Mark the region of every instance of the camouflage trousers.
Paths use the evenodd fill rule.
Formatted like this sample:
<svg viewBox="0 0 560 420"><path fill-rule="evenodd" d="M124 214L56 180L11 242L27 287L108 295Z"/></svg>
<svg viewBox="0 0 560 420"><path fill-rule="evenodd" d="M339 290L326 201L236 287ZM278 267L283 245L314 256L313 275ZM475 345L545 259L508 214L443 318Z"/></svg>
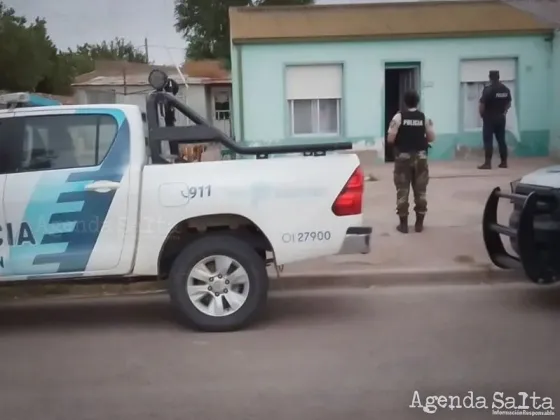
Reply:
<svg viewBox="0 0 560 420"><path fill-rule="evenodd" d="M429 170L427 156L426 152L410 153L401 153L397 152L395 157L394 170L394 181L397 192L397 214L401 217L406 217L409 213L409 197L411 185L414 194L415 212L419 214L425 214L427 211L427 187L429 180Z"/></svg>

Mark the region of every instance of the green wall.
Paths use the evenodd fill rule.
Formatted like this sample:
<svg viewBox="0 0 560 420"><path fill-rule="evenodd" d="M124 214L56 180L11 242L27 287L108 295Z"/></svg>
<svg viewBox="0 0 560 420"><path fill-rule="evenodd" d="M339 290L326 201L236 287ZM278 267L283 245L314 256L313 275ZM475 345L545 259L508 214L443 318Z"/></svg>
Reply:
<svg viewBox="0 0 560 420"><path fill-rule="evenodd" d="M550 121L551 132L550 141L550 152L552 156L560 157L560 31L557 31L553 42L552 63L551 81L552 91Z"/></svg>
<svg viewBox="0 0 560 420"><path fill-rule="evenodd" d="M481 153L481 133L463 132L461 128L460 81L460 61L466 59L514 58L518 61L516 93L517 109L521 143L508 136L512 153L518 156L546 156L549 150L552 93L550 87L552 75L552 42L544 36L520 36L516 37L419 40L340 42L334 43L303 43L232 46L232 70L234 105L234 126L236 139L252 144L272 144L302 142L289 136L287 110L285 96L284 73L286 65L341 62L344 69L342 112L343 139L353 141L357 148L370 147L384 136L384 69L387 62L421 62L422 109L435 123L438 139L431 152L432 159L466 158ZM309 139L304 140L318 142L328 140L323 138Z"/></svg>

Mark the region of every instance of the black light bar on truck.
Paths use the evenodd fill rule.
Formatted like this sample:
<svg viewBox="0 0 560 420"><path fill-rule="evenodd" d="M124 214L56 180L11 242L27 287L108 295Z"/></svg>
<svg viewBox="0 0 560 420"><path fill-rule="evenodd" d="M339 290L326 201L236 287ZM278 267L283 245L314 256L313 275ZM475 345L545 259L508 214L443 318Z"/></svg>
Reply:
<svg viewBox="0 0 560 420"><path fill-rule="evenodd" d="M503 193L500 188L496 187L489 196L485 206L482 224L484 241L490 259L498 267L504 269L522 269L530 280L536 283L553 283L557 274L546 264L542 260L539 256L535 240L535 231L534 226L535 216L546 213L548 209L548 203L534 191L526 195L511 193ZM498 203L501 197L522 206L517 229L499 224L497 220ZM507 252L502 241L501 235L508 236L517 243L518 253L517 257Z"/></svg>

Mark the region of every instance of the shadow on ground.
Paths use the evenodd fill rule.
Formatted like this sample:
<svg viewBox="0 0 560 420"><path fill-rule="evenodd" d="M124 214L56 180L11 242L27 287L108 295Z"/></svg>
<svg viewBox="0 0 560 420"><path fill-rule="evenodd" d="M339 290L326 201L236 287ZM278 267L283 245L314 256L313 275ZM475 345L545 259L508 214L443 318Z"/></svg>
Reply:
<svg viewBox="0 0 560 420"><path fill-rule="evenodd" d="M181 329L166 297L161 295L155 296L99 298L95 299L54 300L50 301L0 304L0 332L12 329L22 330L26 329L38 331L97 328L118 329L133 327L144 329ZM316 291L297 294L276 293L271 295L266 312L261 320L253 329L265 328L271 324L321 324L356 316L358 311L355 300L343 299L335 292L323 292Z"/></svg>
<svg viewBox="0 0 560 420"><path fill-rule="evenodd" d="M451 287L456 287L458 295L478 287L485 287L493 291L478 303L489 304L519 312L543 311L560 314L560 286L533 286L528 284L514 287L518 292L510 293L511 288L505 286L502 293L495 286L427 286L414 288L415 292L406 286L358 290L354 289L333 289L321 291L279 292L271 294L266 312L262 320L251 329L260 330L273 326L277 328L296 326L305 328L353 321L364 318L375 318L376 307L383 306L385 312L394 307L386 308L391 299L389 295L394 296L402 291L410 296L415 295L415 301L422 301L424 292L429 295L431 289L436 299L438 291ZM93 329L118 330L133 328L146 331L151 329L164 330L185 330L177 322L166 296L162 295L153 296L41 301L42 302L9 303L0 305L0 331L4 333L10 330L21 332L27 330L40 332ZM395 302L394 310L399 312L403 309ZM442 292L440 298L451 297ZM471 310L477 311L476 304Z"/></svg>

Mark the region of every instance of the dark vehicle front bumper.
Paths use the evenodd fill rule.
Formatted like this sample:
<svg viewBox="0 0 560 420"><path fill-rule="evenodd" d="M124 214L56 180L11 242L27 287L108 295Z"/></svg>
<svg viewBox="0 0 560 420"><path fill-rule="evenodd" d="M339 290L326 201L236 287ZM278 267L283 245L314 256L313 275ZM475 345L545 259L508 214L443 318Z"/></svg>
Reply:
<svg viewBox="0 0 560 420"><path fill-rule="evenodd" d="M557 190L523 185L518 185L513 193L503 193L498 186L493 190L486 203L483 216L483 235L486 248L490 259L498 267L505 269L522 269L531 281L541 284L553 283L560 279L560 218L557 219L560 197ZM510 217L509 226L500 225L497 221L497 210L500 197L511 201L514 205L514 209ZM516 255L512 255L506 251L500 235L508 236Z"/></svg>

